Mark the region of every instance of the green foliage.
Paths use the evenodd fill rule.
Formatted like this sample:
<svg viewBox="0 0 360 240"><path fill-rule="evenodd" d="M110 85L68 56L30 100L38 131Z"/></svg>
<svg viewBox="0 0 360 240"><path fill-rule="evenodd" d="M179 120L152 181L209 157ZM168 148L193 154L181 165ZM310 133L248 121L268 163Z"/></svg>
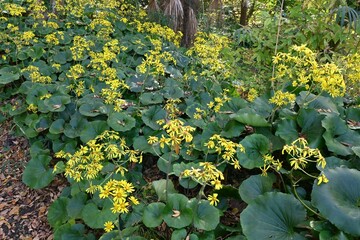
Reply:
<svg viewBox="0 0 360 240"><path fill-rule="evenodd" d="M48 220L54 231L55 239L110 239L215 239L227 236L231 239L303 239L307 236L322 239L359 237L357 221L348 220L359 210L358 171L360 167L360 113L356 93L359 80L357 45L359 31L353 28L356 16L352 9L337 7L337 16L332 15L330 10L319 10L318 6L295 1L287 7L282 20L280 41L275 54L278 15L262 11L255 12L263 27L242 28L231 38L216 34L199 33L191 49L179 48L181 34L149 21L145 12L126 1L93 1L80 6L73 1L67 0L65 6L55 5L54 14L45 10L39 1L19 1L13 6L6 1L1 2L0 25L0 118L12 117L18 132L29 139L31 158L23 174L23 182L32 188L46 187L57 174L64 174L70 183L48 210ZM226 217L237 213L239 200L248 204L240 215L240 221L228 223ZM275 5L260 4L268 10L276 9ZM346 95L339 94L347 88Z"/></svg>

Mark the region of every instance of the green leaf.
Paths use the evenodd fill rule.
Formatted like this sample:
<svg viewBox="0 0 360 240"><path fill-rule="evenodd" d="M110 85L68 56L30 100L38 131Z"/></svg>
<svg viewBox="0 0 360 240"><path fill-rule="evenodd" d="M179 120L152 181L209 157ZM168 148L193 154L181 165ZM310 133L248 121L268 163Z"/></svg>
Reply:
<svg viewBox="0 0 360 240"><path fill-rule="evenodd" d="M4 85L19 79L20 77L20 69L17 67L13 66L9 66L7 67L2 67L0 70L0 86L3 85Z"/></svg>
<svg viewBox="0 0 360 240"><path fill-rule="evenodd" d="M192 209L193 213L193 223L195 228L207 231L211 231L215 229L218 225L220 221L220 217L219 210L215 207L211 205L210 205L209 201L205 200L200 200L200 201L194 198L193 197L188 204L191 209Z"/></svg>
<svg viewBox="0 0 360 240"><path fill-rule="evenodd" d="M101 240L123 240L120 237L119 230L114 230L112 231L104 234L98 239Z"/></svg>
<svg viewBox="0 0 360 240"><path fill-rule="evenodd" d="M245 149L245 153L241 152L238 149L237 156L241 165L246 168L248 169L252 169L258 167L262 167L264 164L263 155L267 154L270 150L270 141L265 136L258 134L253 134L244 138L240 143L241 144L242 144Z"/></svg>
<svg viewBox="0 0 360 240"><path fill-rule="evenodd" d="M115 112L111 114L110 114L108 118L107 122L110 127L116 131L124 132L129 130L135 127L135 123L136 123L135 119L128 114L123 112Z"/></svg>
<svg viewBox="0 0 360 240"><path fill-rule="evenodd" d="M165 153L159 158L157 162L157 166L159 169L161 171L167 174L169 174L173 172L173 167L172 162L177 161L175 160L179 159L179 155L176 154L172 152L169 152Z"/></svg>
<svg viewBox="0 0 360 240"><path fill-rule="evenodd" d="M303 206L292 195L281 193L268 192L252 201L240 215L240 220L244 235L250 240L268 239L287 240L301 240L306 238L294 231L296 226L304 221L306 216L306 212Z"/></svg>
<svg viewBox="0 0 360 240"><path fill-rule="evenodd" d="M49 164L52 158L48 155L40 154L41 155L33 156L26 166L22 177L22 181L28 186L35 189L39 189L47 186L53 179L55 174L53 174L52 169L48 167Z"/></svg>
<svg viewBox="0 0 360 240"><path fill-rule="evenodd" d="M300 109L299 114L297 120L298 124L301 128L300 136L305 138L308 142L310 147L313 148L317 148L320 144L322 141L322 135L324 131L324 127L323 129L322 126L321 122L324 117L324 116L319 114L316 110L312 109Z"/></svg>
<svg viewBox="0 0 360 240"><path fill-rule="evenodd" d="M143 93L139 98L142 104L146 105L157 104L162 103L164 99L161 93L159 92L146 92L148 93Z"/></svg>
<svg viewBox="0 0 360 240"><path fill-rule="evenodd" d="M65 121L64 119L58 119L56 120L50 125L49 132L53 134L58 134L63 132L64 131L64 127Z"/></svg>
<svg viewBox="0 0 360 240"><path fill-rule="evenodd" d="M316 109L323 112L329 112L339 114L338 108L336 104L332 101L330 97L327 97L315 95L305 91L304 91L299 94L299 96L296 100L297 104L301 106L305 104L307 104L303 107L306 107L310 109Z"/></svg>
<svg viewBox="0 0 360 240"><path fill-rule="evenodd" d="M275 135L281 137L284 141L285 139L285 143L289 144L295 140L299 137L299 134L297 130L297 124L295 120L291 119L283 119L278 123L277 128Z"/></svg>
<svg viewBox="0 0 360 240"><path fill-rule="evenodd" d="M173 231L173 232L171 236L171 240L179 240L186 239L187 233L186 229L181 229L177 230Z"/></svg>
<svg viewBox="0 0 360 240"><path fill-rule="evenodd" d="M108 110L105 105L101 102L97 101L98 102L91 102L83 104L79 107L79 111L81 115L90 117L94 117L99 115L102 114L107 114L108 112Z"/></svg>
<svg viewBox="0 0 360 240"><path fill-rule="evenodd" d="M239 188L239 192L241 199L245 202L249 204L250 203L259 196L264 194L264 193L272 191L272 187L274 182L276 180L274 175L267 175L269 176L254 175L250 176L250 177L243 181Z"/></svg>
<svg viewBox="0 0 360 240"><path fill-rule="evenodd" d="M67 213L67 207L69 199L66 197L60 197L57 199L50 205L47 216L48 221L51 226L56 228L66 222L69 218L68 214Z"/></svg>
<svg viewBox="0 0 360 240"><path fill-rule="evenodd" d="M54 235L54 239L65 240L95 240L95 236L92 234L85 234L85 232L86 230L84 225L82 224L75 224L73 225L69 223L68 223L56 228Z"/></svg>
<svg viewBox="0 0 360 240"><path fill-rule="evenodd" d="M151 228L159 226L162 222L163 220L162 213L165 206L165 204L160 202L156 202L148 205L144 210L143 216L142 219L145 226Z"/></svg>
<svg viewBox="0 0 360 240"><path fill-rule="evenodd" d="M65 165L63 161L59 161L59 163L58 161L54 167L54 169L53 173L55 174L64 173L65 171L66 166ZM55 170L56 168L56 172Z"/></svg>
<svg viewBox="0 0 360 240"><path fill-rule="evenodd" d="M70 218L81 218L81 212L83 209L85 205L87 198L87 194L83 192L80 192L76 194L70 199L69 199L66 207L67 213Z"/></svg>
<svg viewBox="0 0 360 240"><path fill-rule="evenodd" d="M80 134L80 139L85 143L103 133L104 131L109 129L109 128L106 121L98 120L90 122L87 125L86 124Z"/></svg>
<svg viewBox="0 0 360 240"><path fill-rule="evenodd" d="M243 124L252 126L257 127L263 127L270 126L271 124L267 122L267 120L263 117L255 112L253 109L247 109L241 109L236 113L230 115L230 118L234 119L239 122L243 123Z"/></svg>
<svg viewBox="0 0 360 240"><path fill-rule="evenodd" d="M184 92L181 88L177 86L171 86L173 87L168 86L170 87L164 87L162 90L163 93L165 98L168 99L178 99L184 97Z"/></svg>
<svg viewBox="0 0 360 240"><path fill-rule="evenodd" d="M243 124L239 123L240 122L233 120L229 120L223 129L221 133L221 135L227 138L231 138L240 136L241 133L244 129L245 128Z"/></svg>
<svg viewBox="0 0 360 240"><path fill-rule="evenodd" d="M107 204L107 207L104 206L102 209L99 209L97 205L95 203L91 202L87 204L86 204L82 211L81 216L82 214L82 218L86 224L87 225L92 228L103 228L106 221L115 221L117 218L117 214L112 213L111 209L110 208L112 204L113 203Z"/></svg>
<svg viewBox="0 0 360 240"><path fill-rule="evenodd" d="M70 138L74 138L80 136L80 134L84 127L85 126L89 123L88 122L80 113L76 112L76 113L72 115L69 124L65 124L64 135Z"/></svg>
<svg viewBox="0 0 360 240"><path fill-rule="evenodd" d="M158 105L154 106L151 106L149 109L142 111L142 115L141 117L144 123L148 126L154 130L158 130L162 127L160 125L156 123L158 120L165 119L166 117L166 111L163 109Z"/></svg>
<svg viewBox="0 0 360 240"><path fill-rule="evenodd" d="M193 162L187 163L182 162L180 163L173 164L173 170L176 176L180 177L179 180L180 185L185 188L187 189L191 189L197 186L198 184L197 182L193 180L189 177L184 178L182 175L180 178L181 173L187 169L196 168L194 169L199 168L199 164Z"/></svg>
<svg viewBox="0 0 360 240"><path fill-rule="evenodd" d="M168 182L166 185L167 180L163 179L159 180L157 180L152 182L152 184L155 190L160 201L165 201L166 199L166 190L168 191L167 193L170 194L178 192L175 189L173 184L171 180L168 180ZM166 188L167 186L167 190Z"/></svg>
<svg viewBox="0 0 360 240"><path fill-rule="evenodd" d="M179 228L183 228L190 225L192 223L193 215L192 209L188 207L187 206L189 200L188 199L185 195L175 193L173 194L169 194L165 208L163 210L163 217L168 226L171 227L179 229Z"/></svg>
<svg viewBox="0 0 360 240"><path fill-rule="evenodd" d="M351 148L355 146L360 146L360 134L353 130L349 129L344 120L342 120L339 116L335 115L327 115L322 121L322 125L326 130L323 136L325 140L327 146L329 150L339 155L345 156L349 155L354 154L353 150Z"/></svg>
<svg viewBox="0 0 360 240"><path fill-rule="evenodd" d="M325 170L324 173L330 182L318 185L316 180L314 183L312 194L312 204L319 209L320 213L341 230L356 236L360 236L360 171L343 167L337 167L339 168Z"/></svg>
<svg viewBox="0 0 360 240"><path fill-rule="evenodd" d="M141 151L145 153L150 153L154 155L156 155L160 152L160 148L158 144L154 146L150 145L145 137L146 136L138 136L133 139L133 145L134 149L140 150Z"/></svg>

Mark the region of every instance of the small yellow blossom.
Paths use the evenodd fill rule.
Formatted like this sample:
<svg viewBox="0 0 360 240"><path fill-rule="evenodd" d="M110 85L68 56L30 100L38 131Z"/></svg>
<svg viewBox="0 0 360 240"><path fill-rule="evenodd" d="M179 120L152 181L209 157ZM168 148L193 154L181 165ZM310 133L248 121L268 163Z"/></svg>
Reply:
<svg viewBox="0 0 360 240"><path fill-rule="evenodd" d="M211 194L213 195L208 195L208 198L207 198L209 201L211 205L216 206L218 204L219 200L217 197L218 197L218 194L216 193Z"/></svg>
<svg viewBox="0 0 360 240"><path fill-rule="evenodd" d="M108 221L104 223L104 228L105 232L109 232L113 230L114 228L115 227L113 222Z"/></svg>

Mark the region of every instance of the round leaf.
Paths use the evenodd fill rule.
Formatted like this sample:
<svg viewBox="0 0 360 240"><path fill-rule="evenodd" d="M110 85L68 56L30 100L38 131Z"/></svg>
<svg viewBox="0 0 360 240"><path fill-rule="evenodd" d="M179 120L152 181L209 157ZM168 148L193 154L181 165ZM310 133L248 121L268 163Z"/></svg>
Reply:
<svg viewBox="0 0 360 240"><path fill-rule="evenodd" d="M156 104L162 103L163 99L163 96L158 92L149 92L147 93L143 93L140 97L140 99L141 103L145 105Z"/></svg>
<svg viewBox="0 0 360 240"><path fill-rule="evenodd" d="M159 226L162 222L163 220L162 216L162 212L165 206L165 204L160 202L150 203L144 210L143 217L143 222L146 227L155 227Z"/></svg>
<svg viewBox="0 0 360 240"><path fill-rule="evenodd" d="M82 218L86 224L87 225L92 228L103 228L106 221L115 221L117 218L117 214L112 213L110 207L104 207L102 210L98 209L97 205L93 203L89 203L83 208L82 213Z"/></svg>
<svg viewBox="0 0 360 240"><path fill-rule="evenodd" d="M61 225L66 222L69 218L69 217L66 210L69 199L65 197L61 197L57 199L56 199L51 205L48 211L47 219L48 219L49 224L53 227L57 227Z"/></svg>
<svg viewBox="0 0 360 240"><path fill-rule="evenodd" d="M240 164L244 167L248 169L252 169L258 167L262 167L264 163L263 159L263 155L269 152L270 148L270 141L264 136L260 134L253 134L244 138L240 143L244 146L245 150L245 153L238 151L237 154L239 161L240 159Z"/></svg>
<svg viewBox="0 0 360 240"><path fill-rule="evenodd" d="M256 127L263 127L270 126L270 123L267 122L265 118L258 114L253 110L251 109L240 109L237 113L233 114L230 115L230 118L234 119L239 122L244 124Z"/></svg>
<svg viewBox="0 0 360 240"><path fill-rule="evenodd" d="M35 189L39 189L42 188L46 186L53 180L54 176L52 169L49 168L48 165L51 159L51 157L47 155L42 154L31 158L31 159L28 163L24 171L22 178L23 182L28 186Z"/></svg>
<svg viewBox="0 0 360 240"><path fill-rule="evenodd" d="M314 206L318 208L321 214L325 216L328 220L339 228L339 229L356 236L360 236L360 171L343 167L338 167L334 169L329 169L324 171L325 176L328 178L329 182L325 184L318 185L316 180L314 183L312 194L312 202Z"/></svg>
<svg viewBox="0 0 360 240"><path fill-rule="evenodd" d="M135 127L135 119L123 112L115 112L111 114L110 115L107 121L110 127L116 131L124 132L129 130Z"/></svg>
<svg viewBox="0 0 360 240"><path fill-rule="evenodd" d="M186 227L187 226L191 224L193 218L193 214L191 209L187 207L188 199L187 197L181 194L169 194L168 196L167 203L163 211L164 220L167 224L170 227L177 228L177 229Z"/></svg>
<svg viewBox="0 0 360 240"><path fill-rule="evenodd" d="M250 203L240 216L241 225L245 236L250 240L268 239L287 240L301 240L306 238L295 232L294 228L299 224L305 220L306 212L303 206L291 195L280 193L274 193L270 192L260 196Z"/></svg>
<svg viewBox="0 0 360 240"><path fill-rule="evenodd" d="M165 119L166 117L166 111L159 106L153 106L148 109L143 111L142 113L142 117L141 117L144 123L151 128L155 130L159 130L161 126L156 123L158 120Z"/></svg>
<svg viewBox="0 0 360 240"><path fill-rule="evenodd" d="M272 186L275 181L275 177L272 175L265 176L257 175L252 175L247 179L243 181L239 188L239 193L243 201L249 204L252 201L258 197L258 196L263 194L272 190Z"/></svg>
<svg viewBox="0 0 360 240"><path fill-rule="evenodd" d="M106 122L101 120L98 120L90 122L87 125L83 126L83 130L81 131L80 136L81 140L85 143L94 138L102 133L106 130L108 130L108 126Z"/></svg>
<svg viewBox="0 0 360 240"><path fill-rule="evenodd" d="M189 205L193 211L194 221L194 226L198 229L204 230L207 231L211 231L215 229L219 223L220 221L220 217L219 210L215 207L211 205L210 205L209 201L203 200L199 201L195 198L190 200Z"/></svg>
<svg viewBox="0 0 360 240"><path fill-rule="evenodd" d="M93 117L101 114L105 114L107 113L107 109L105 105L103 103L99 102L89 102L91 103L86 103L82 105L79 107L79 111L81 115L86 116Z"/></svg>

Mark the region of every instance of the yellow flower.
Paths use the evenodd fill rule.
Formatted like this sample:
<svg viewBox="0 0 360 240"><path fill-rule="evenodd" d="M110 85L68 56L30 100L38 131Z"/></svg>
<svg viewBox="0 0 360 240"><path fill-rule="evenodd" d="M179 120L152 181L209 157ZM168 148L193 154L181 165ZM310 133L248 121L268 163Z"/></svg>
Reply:
<svg viewBox="0 0 360 240"><path fill-rule="evenodd" d="M109 232L114 229L114 225L113 222L109 221L108 221L104 223L104 228L105 232Z"/></svg>
<svg viewBox="0 0 360 240"><path fill-rule="evenodd" d="M150 136L148 139L148 144L150 144L150 145L158 143L159 140L158 137L154 136Z"/></svg>
<svg viewBox="0 0 360 240"><path fill-rule="evenodd" d="M217 195L219 194L215 193L211 195L208 195L208 198L207 198L210 202L211 205L215 206L217 205L219 201L217 197L219 196Z"/></svg>
<svg viewBox="0 0 360 240"><path fill-rule="evenodd" d="M321 183L325 183L329 182L329 181L326 176L322 173L323 174L319 175L318 179L317 177L318 183L316 184L320 185Z"/></svg>
<svg viewBox="0 0 360 240"><path fill-rule="evenodd" d="M134 196L130 196L129 199L134 205L138 205L139 203L138 198L137 200Z"/></svg>

